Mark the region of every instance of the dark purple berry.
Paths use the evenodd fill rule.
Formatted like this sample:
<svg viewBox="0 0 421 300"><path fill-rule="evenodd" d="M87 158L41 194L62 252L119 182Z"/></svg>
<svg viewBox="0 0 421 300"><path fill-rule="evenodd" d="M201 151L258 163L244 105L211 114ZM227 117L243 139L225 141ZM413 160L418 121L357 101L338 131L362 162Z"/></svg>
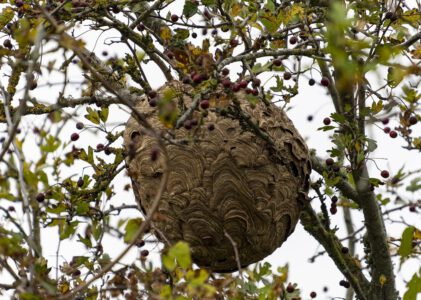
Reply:
<svg viewBox="0 0 421 300"><path fill-rule="evenodd" d="M221 75L227 76L229 73L230 72L228 68L223 68L221 72L223 74Z"/></svg>
<svg viewBox="0 0 421 300"><path fill-rule="evenodd" d="M292 74L289 72L285 72L283 75L284 80L288 80L292 78Z"/></svg>
<svg viewBox="0 0 421 300"><path fill-rule="evenodd" d="M201 108L204 109L208 109L210 105L210 104L209 100L202 100L200 103Z"/></svg>
<svg viewBox="0 0 421 300"><path fill-rule="evenodd" d="M389 132L389 136L392 138L396 138L397 136L397 132L393 130Z"/></svg>
<svg viewBox="0 0 421 300"><path fill-rule="evenodd" d="M332 166L334 164L334 160L331 158L327 158L325 162L327 166Z"/></svg>
<svg viewBox="0 0 421 300"><path fill-rule="evenodd" d="M326 77L322 77L321 81L321 85L327 87L328 87L330 83L329 84L329 79Z"/></svg>
<svg viewBox="0 0 421 300"><path fill-rule="evenodd" d="M391 128L390 127L386 127L383 129L384 133L389 134L391 132Z"/></svg>
<svg viewBox="0 0 421 300"><path fill-rule="evenodd" d="M383 125L387 125L389 122L389 118L385 118L381 120L381 121Z"/></svg>
<svg viewBox="0 0 421 300"><path fill-rule="evenodd" d="M82 122L78 122L76 123L76 127L78 130L82 130L84 128L84 124Z"/></svg>
<svg viewBox="0 0 421 300"><path fill-rule="evenodd" d="M207 128L209 131L213 131L215 128L214 124L213 123L209 123L207 126Z"/></svg>
<svg viewBox="0 0 421 300"><path fill-rule="evenodd" d="M152 90L148 92L148 96L151 98L155 98L157 96L157 92L154 90Z"/></svg>
<svg viewBox="0 0 421 300"><path fill-rule="evenodd" d="M384 178L388 178L389 176L389 172L386 170L382 170L380 175Z"/></svg>
<svg viewBox="0 0 421 300"><path fill-rule="evenodd" d="M227 78L222 81L222 86L223 84L224 88L229 88L231 87L231 83L230 79Z"/></svg>
<svg viewBox="0 0 421 300"><path fill-rule="evenodd" d="M141 31L145 30L145 25L143 23L139 23L137 26L137 28L140 32Z"/></svg>
<svg viewBox="0 0 421 300"><path fill-rule="evenodd" d="M40 194L39 192L36 196L36 201L40 202L40 203L44 201L45 199L45 194L41 192Z"/></svg>
<svg viewBox="0 0 421 300"><path fill-rule="evenodd" d="M242 88L243 89L247 87L248 83L246 80L242 80L242 82L241 80L239 84L240 88Z"/></svg>
<svg viewBox="0 0 421 300"><path fill-rule="evenodd" d="M80 178L79 176L78 182L77 180L77 185L78 187L82 187L84 185L84 181L81 176Z"/></svg>
<svg viewBox="0 0 421 300"><path fill-rule="evenodd" d="M312 86L315 84L315 80L312 78L310 79L309 80L309 85Z"/></svg>
<svg viewBox="0 0 421 300"><path fill-rule="evenodd" d="M171 21L173 22L177 22L179 18L178 15L174 14L172 14L171 17Z"/></svg>
<svg viewBox="0 0 421 300"><path fill-rule="evenodd" d="M298 38L296 36L292 36L289 40L289 43L293 45L294 43L295 45L298 41Z"/></svg>
<svg viewBox="0 0 421 300"><path fill-rule="evenodd" d="M280 59L276 59L273 61L273 65L277 66L278 67L282 65L282 60Z"/></svg>
<svg viewBox="0 0 421 300"><path fill-rule="evenodd" d="M410 125L414 125L417 124L418 121L417 118L418 117L412 116L409 118L409 123Z"/></svg>
<svg viewBox="0 0 421 300"><path fill-rule="evenodd" d="M325 124L326 126L331 124L331 119L327 117L323 119L324 126Z"/></svg>
<svg viewBox="0 0 421 300"><path fill-rule="evenodd" d="M79 138L79 134L77 133L72 133L71 136L71 141L77 141Z"/></svg>

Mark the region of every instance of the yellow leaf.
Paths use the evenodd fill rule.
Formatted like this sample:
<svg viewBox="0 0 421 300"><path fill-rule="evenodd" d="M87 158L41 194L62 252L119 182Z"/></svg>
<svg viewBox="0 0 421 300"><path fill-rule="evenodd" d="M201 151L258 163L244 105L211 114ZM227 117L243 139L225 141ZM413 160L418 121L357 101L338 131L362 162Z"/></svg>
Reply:
<svg viewBox="0 0 421 300"><path fill-rule="evenodd" d="M239 3L236 3L232 6L231 11L231 15L235 17L236 16L238 16L240 12L242 7L241 6Z"/></svg>
<svg viewBox="0 0 421 300"><path fill-rule="evenodd" d="M160 35L161 37L164 41L168 41L171 37L171 31L169 27L167 26L163 26L165 27L161 27L161 31Z"/></svg>
<svg viewBox="0 0 421 300"><path fill-rule="evenodd" d="M420 240L421 238L421 231L417 228L415 228L414 233L413 239Z"/></svg>
<svg viewBox="0 0 421 300"><path fill-rule="evenodd" d="M379 282L381 285L382 287L387 281L387 280L386 276L382 274L379 278Z"/></svg>

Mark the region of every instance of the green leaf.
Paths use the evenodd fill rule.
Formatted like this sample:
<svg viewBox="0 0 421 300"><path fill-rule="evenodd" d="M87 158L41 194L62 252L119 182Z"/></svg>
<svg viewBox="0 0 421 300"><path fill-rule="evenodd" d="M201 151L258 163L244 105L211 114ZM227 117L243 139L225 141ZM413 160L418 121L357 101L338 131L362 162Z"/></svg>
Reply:
<svg viewBox="0 0 421 300"><path fill-rule="evenodd" d="M417 191L421 189L421 177L418 177L411 180L409 185L406 188L407 191L413 192Z"/></svg>
<svg viewBox="0 0 421 300"><path fill-rule="evenodd" d="M107 121L109 113L109 108L107 107L103 107L99 112L99 116L102 122L105 123Z"/></svg>
<svg viewBox="0 0 421 300"><path fill-rule="evenodd" d="M125 231L124 240L125 243L131 243L136 234L138 230L141 225L143 219L137 218L133 219L130 219L127 223L125 227Z"/></svg>
<svg viewBox="0 0 421 300"><path fill-rule="evenodd" d="M417 296L420 292L421 294L421 278L418 274L414 274L410 281L407 284L407 290L404 295L403 298L403 300L417 300ZM419 272L421 273L421 268Z"/></svg>
<svg viewBox="0 0 421 300"><path fill-rule="evenodd" d="M173 271L176 267L177 263L181 268L186 269L190 268L192 263L190 254L190 250L188 244L185 242L179 241L178 243L169 248L168 252L162 256L163 264L166 269L170 271Z"/></svg>
<svg viewBox="0 0 421 300"><path fill-rule="evenodd" d="M188 38L190 34L189 30L180 28L178 28L174 30L177 33L174 36L175 39L180 40L184 40Z"/></svg>
<svg viewBox="0 0 421 300"><path fill-rule="evenodd" d="M90 107L87 107L86 110L88 114L87 113L84 117L88 120L95 124L100 124L100 117L98 111L96 111Z"/></svg>
<svg viewBox="0 0 421 300"><path fill-rule="evenodd" d="M82 215L86 214L89 210L89 204L87 202L83 202L83 201L79 203L78 203L76 207L76 211L78 215Z"/></svg>
<svg viewBox="0 0 421 300"><path fill-rule="evenodd" d="M193 2L189 0L187 0L184 5L183 11L183 15L187 18L189 18L193 16L197 13L198 9L198 6L197 2Z"/></svg>
<svg viewBox="0 0 421 300"><path fill-rule="evenodd" d="M412 252L413 248L412 246L413 236L415 228L413 226L409 226L403 231L401 240L401 244L398 250L398 253L401 257L401 262L405 259L409 257Z"/></svg>
<svg viewBox="0 0 421 300"><path fill-rule="evenodd" d="M57 139L52 135L48 135L45 139L45 143L40 146L41 151L51 153L49 152L53 152L58 149L58 148L61 144L61 141Z"/></svg>
<svg viewBox="0 0 421 300"><path fill-rule="evenodd" d="M62 240L66 239L74 234L79 223L79 221L74 221L72 222L62 222L60 228L60 240Z"/></svg>
<svg viewBox="0 0 421 300"><path fill-rule="evenodd" d="M5 7L0 14L0 30L4 28L4 26L6 26L12 20L14 16L14 12L12 8L10 7Z"/></svg>

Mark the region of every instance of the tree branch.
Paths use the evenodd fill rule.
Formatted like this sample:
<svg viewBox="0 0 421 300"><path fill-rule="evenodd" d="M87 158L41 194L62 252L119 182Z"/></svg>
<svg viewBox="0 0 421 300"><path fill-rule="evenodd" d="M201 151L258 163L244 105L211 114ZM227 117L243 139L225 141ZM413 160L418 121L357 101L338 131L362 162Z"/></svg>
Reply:
<svg viewBox="0 0 421 300"><path fill-rule="evenodd" d="M361 269L356 263L353 257L349 254L344 254L340 251L343 247L334 232L326 230L315 212L308 202L304 207L304 209L301 215L300 219L306 231L310 233L324 248L328 254L332 259L339 270L351 284L360 300L369 300L368 293L370 286L369 282L363 274Z"/></svg>

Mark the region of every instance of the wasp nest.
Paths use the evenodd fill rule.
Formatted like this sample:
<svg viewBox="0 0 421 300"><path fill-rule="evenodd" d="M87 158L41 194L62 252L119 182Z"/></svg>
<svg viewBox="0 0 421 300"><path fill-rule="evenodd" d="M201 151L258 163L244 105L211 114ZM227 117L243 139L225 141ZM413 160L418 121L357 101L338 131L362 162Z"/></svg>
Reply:
<svg viewBox="0 0 421 300"><path fill-rule="evenodd" d="M181 128L175 129L168 125L172 117L182 115L193 103L191 96L192 86L171 81L157 91L158 107L151 107L146 97L136 105L152 126L178 142L167 144L169 180L153 222L153 227L158 238L166 244L173 244L182 239L190 244L193 260L197 264L217 272L237 271L239 262L243 267L263 259L281 245L293 231L299 218L300 210L308 189L309 174L311 169L308 150L303 140L285 113L273 104L251 103L244 92L240 91L230 96L221 91L213 91L208 101L211 107L204 109L198 106ZM144 212L148 212L164 171L162 154L155 159L157 143L155 138L146 134L133 117L128 121L124 136L125 145L128 150L127 165L136 198Z"/></svg>

